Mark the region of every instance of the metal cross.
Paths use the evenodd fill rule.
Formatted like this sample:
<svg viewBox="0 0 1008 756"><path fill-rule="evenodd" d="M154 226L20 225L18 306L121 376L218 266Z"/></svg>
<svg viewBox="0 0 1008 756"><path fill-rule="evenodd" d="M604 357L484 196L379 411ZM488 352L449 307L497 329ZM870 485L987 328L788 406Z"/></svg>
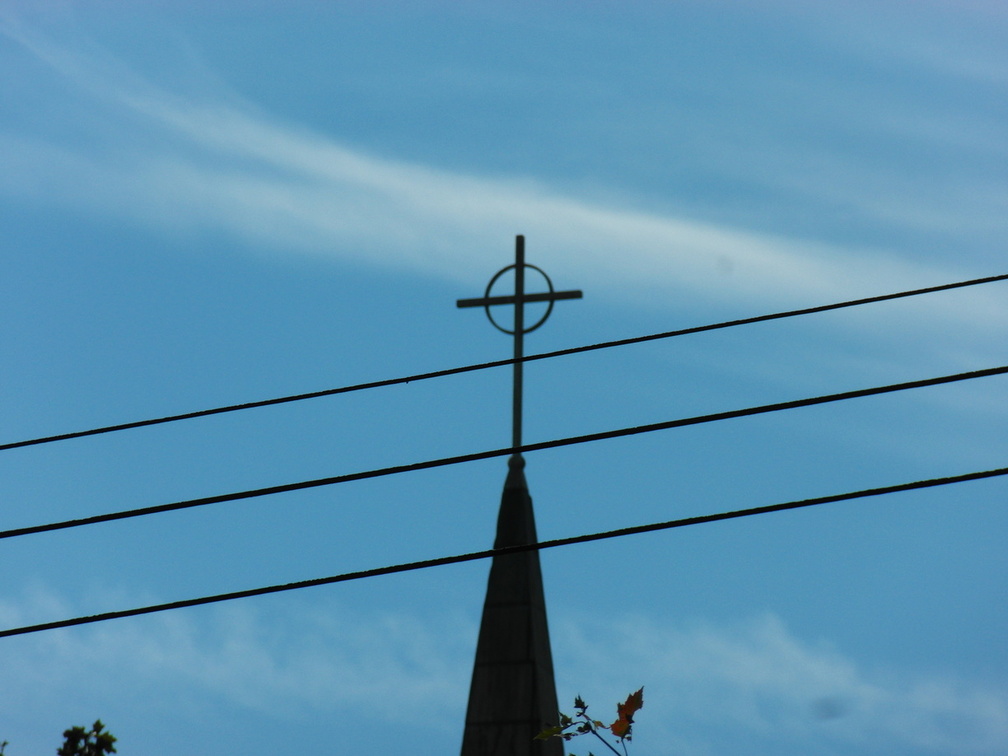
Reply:
<svg viewBox="0 0 1008 756"><path fill-rule="evenodd" d="M523 337L541 326L551 314L555 301L582 298L582 290L555 291L549 277L538 267L525 262L524 236L519 234L516 238L515 263L499 270L491 279L482 298L457 300L457 308L484 307L489 320L497 329L514 337L513 394L513 415L512 446L516 449L521 448L522 415ZM525 292L525 268L531 268L539 272L547 282L548 292L529 294ZM503 296L490 296L491 289L498 279L510 270L515 270L515 294ZM489 308L496 305L514 305L514 324L511 330L496 323ZM532 327L525 328L524 305L531 302L549 302L546 311Z"/></svg>

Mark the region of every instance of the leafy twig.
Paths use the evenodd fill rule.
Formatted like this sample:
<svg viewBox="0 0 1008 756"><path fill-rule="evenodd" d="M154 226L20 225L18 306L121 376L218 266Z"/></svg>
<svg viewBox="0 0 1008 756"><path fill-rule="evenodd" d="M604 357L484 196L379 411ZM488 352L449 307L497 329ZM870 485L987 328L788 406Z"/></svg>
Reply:
<svg viewBox="0 0 1008 756"><path fill-rule="evenodd" d="M541 732L535 738L544 740L553 737L560 737L565 741L584 734L592 734L617 756L627 756L626 743L632 739L633 716L643 707L643 688L629 695L624 703L617 704L617 719L609 726L600 721L592 719L587 713L587 705L579 695L574 700L575 716L571 717L563 713L559 713L560 723ZM616 741L622 749L622 754L601 734L600 730L608 730L616 737Z"/></svg>

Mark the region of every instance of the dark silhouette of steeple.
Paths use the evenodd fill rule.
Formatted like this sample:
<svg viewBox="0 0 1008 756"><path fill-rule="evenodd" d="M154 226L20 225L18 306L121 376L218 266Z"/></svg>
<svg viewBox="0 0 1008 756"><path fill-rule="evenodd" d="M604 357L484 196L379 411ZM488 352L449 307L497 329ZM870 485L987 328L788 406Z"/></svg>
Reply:
<svg viewBox="0 0 1008 756"><path fill-rule="evenodd" d="M560 739L534 740L535 736L548 726L557 724L558 711L539 552L535 550L493 557L478 640L461 751L461 756L563 756L563 745ZM512 454L499 509L495 548L533 544L538 542L531 498L524 473L525 461L521 455L523 335L539 327L548 317L556 300L581 298L581 291L554 292L551 281L542 270L524 262L524 236L516 237L516 262L498 272L491 280L482 299L458 300L458 307L483 307L496 328L514 337L514 356ZM514 269L515 295L491 297L491 289L502 274ZM549 291L537 294L525 293L525 268L537 270L546 281ZM514 305L514 329L503 328L494 320L489 307L498 305ZM526 302L548 302L545 314L532 327L525 327L524 310Z"/></svg>
<svg viewBox="0 0 1008 756"><path fill-rule="evenodd" d="M562 741L555 738L537 741L534 737L549 725L556 724L558 709L542 579L538 550L493 557L474 665L461 754L467 756L563 756ZM523 470L525 462L520 455L511 456L499 513L495 548L535 543L537 539L532 503Z"/></svg>

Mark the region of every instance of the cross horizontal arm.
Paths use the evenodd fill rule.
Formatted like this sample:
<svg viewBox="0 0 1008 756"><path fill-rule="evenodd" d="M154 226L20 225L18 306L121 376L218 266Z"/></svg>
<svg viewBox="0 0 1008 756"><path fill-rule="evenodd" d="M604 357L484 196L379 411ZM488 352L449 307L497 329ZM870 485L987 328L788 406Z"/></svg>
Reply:
<svg viewBox="0 0 1008 756"><path fill-rule="evenodd" d="M559 300L580 299L583 295L582 290L568 290L570 291L547 292L535 294L526 294L521 298L525 302L533 303ZM457 308L480 307L505 304L516 304L517 298L513 295L508 296L500 296L457 300Z"/></svg>

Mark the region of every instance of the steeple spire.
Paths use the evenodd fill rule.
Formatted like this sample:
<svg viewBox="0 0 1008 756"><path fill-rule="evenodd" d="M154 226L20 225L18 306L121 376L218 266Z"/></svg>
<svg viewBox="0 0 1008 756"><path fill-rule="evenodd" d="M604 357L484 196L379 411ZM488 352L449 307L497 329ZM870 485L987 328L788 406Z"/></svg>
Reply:
<svg viewBox="0 0 1008 756"><path fill-rule="evenodd" d="M536 734L556 722L558 709L538 550L495 557L492 562L478 640L461 751L461 756L564 756L560 739L534 740ZM524 262L524 236L517 236L515 264L504 268L492 278L482 299L458 300L458 307L483 306L494 326L514 337L514 367L512 445L515 451L508 461L509 468L499 510L495 548L536 543L537 539L532 503L524 473L525 462L519 451L522 443L522 381L523 335L539 327L548 317L556 300L581 298L581 291L554 292L551 281L542 270ZM529 295L525 290L525 269L535 269L546 279L549 292ZM515 294L491 297L492 286L505 272L515 270ZM510 330L499 325L490 313L491 305L514 305L514 327ZM525 327L525 302L549 302L545 314L530 327Z"/></svg>

